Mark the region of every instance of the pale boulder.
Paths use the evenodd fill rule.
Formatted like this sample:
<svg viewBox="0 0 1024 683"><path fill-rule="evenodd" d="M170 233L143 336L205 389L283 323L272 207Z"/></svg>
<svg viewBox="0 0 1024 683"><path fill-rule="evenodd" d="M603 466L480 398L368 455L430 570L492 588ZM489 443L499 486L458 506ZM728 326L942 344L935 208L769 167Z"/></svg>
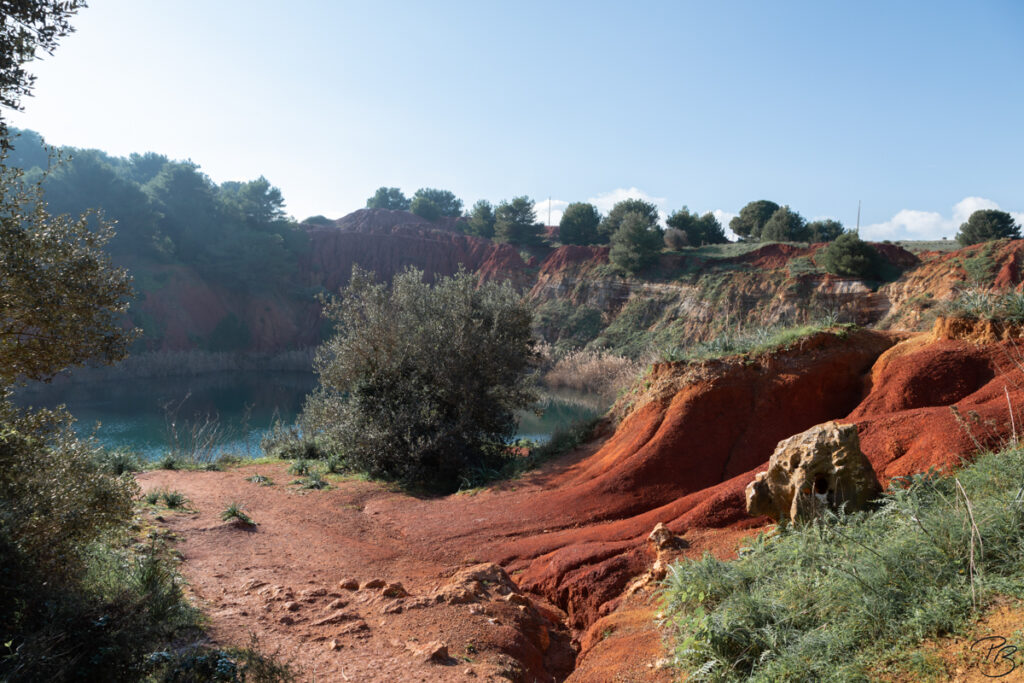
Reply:
<svg viewBox="0 0 1024 683"><path fill-rule="evenodd" d="M847 511L861 510L882 491L869 461L860 449L856 425L839 425L833 421L819 425L779 442L769 461L768 471L759 473L746 489L746 509L753 516L767 515L778 521L797 521L816 517L824 508L835 509L844 504Z"/></svg>

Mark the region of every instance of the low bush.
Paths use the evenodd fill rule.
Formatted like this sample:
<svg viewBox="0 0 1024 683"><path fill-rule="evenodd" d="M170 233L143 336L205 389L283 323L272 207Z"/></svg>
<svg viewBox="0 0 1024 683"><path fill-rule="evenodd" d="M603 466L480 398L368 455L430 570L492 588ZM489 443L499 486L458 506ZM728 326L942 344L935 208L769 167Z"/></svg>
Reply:
<svg viewBox="0 0 1024 683"><path fill-rule="evenodd" d="M1003 293L971 288L961 291L954 299L942 303L938 308L939 314L949 317L961 317L978 320L990 320L1015 324L1024 323L1024 293L1012 291Z"/></svg>
<svg viewBox="0 0 1024 683"><path fill-rule="evenodd" d="M176 490L166 490L161 492L160 497L166 507L170 509L177 509L185 506L188 500L184 494Z"/></svg>
<svg viewBox="0 0 1024 683"><path fill-rule="evenodd" d="M97 454L93 461L98 471L110 475L118 476L122 474L142 471L142 462L136 454L125 449L102 449Z"/></svg>
<svg viewBox="0 0 1024 683"><path fill-rule="evenodd" d="M230 502L221 514L221 520L226 522L231 521L236 521L247 526L255 526L255 521L249 515L245 513L242 504L238 502Z"/></svg>
<svg viewBox="0 0 1024 683"><path fill-rule="evenodd" d="M675 661L690 671L690 680L809 680L832 681L868 680L889 657L899 657L922 639L955 633L1001 593L1024 598L1024 449L985 455L954 476L918 475L899 481L882 497L875 512L831 515L805 526L781 528L774 538L761 534L730 563L708 556L672 566L663 588L668 622L675 639Z"/></svg>

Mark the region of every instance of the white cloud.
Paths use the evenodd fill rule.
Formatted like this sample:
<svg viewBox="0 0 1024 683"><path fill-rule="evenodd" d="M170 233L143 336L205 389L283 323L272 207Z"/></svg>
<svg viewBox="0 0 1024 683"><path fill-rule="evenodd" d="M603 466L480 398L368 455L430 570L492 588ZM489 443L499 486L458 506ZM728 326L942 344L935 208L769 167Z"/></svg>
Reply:
<svg viewBox="0 0 1024 683"><path fill-rule="evenodd" d="M582 200L594 205L603 215L607 214L616 203L625 199L640 199L656 204L662 216L662 223L667 215L665 206L666 198L654 197L635 187L629 188L619 188ZM548 221L549 199L536 200L535 207L538 220L550 225L559 225L565 209L571 202L554 198L550 199L550 224Z"/></svg>
<svg viewBox="0 0 1024 683"><path fill-rule="evenodd" d="M862 226L860 231L863 238L878 241L886 239L895 240L936 240L945 237L954 238L961 224L965 222L974 211L985 209L1001 209L997 203L985 198L972 196L963 199L954 205L950 216L944 216L938 212L905 209L898 212L889 221ZM1009 212L1018 223L1024 223L1024 212Z"/></svg>
<svg viewBox="0 0 1024 683"><path fill-rule="evenodd" d="M659 209L662 214L666 213L665 203L668 199L664 198L654 197L635 187L627 188L619 188L597 195L586 200L588 202L596 206L602 214L607 214L616 203L626 199L640 199L655 204Z"/></svg>
<svg viewBox="0 0 1024 683"><path fill-rule="evenodd" d="M732 232L729 226L731 220L739 214L728 212L720 209L716 209L711 212L723 227L726 235L728 239L735 241L739 239L739 236Z"/></svg>
<svg viewBox="0 0 1024 683"><path fill-rule="evenodd" d="M569 201L551 198L536 201L535 206L538 221L548 225L559 225L565 208L569 205Z"/></svg>

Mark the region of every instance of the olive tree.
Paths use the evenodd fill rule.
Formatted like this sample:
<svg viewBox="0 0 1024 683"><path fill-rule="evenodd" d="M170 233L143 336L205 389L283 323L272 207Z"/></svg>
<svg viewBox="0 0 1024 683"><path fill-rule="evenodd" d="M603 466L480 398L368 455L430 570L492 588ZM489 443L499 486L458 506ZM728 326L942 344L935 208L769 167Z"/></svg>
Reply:
<svg viewBox="0 0 1024 683"><path fill-rule="evenodd" d="M373 274L355 267L349 284L336 298L324 299L324 313L336 326L336 333L319 348L314 367L319 376L319 386L307 401L301 420L306 436L318 440L342 458L352 469L414 487L424 487L445 492L457 489L461 483L478 479L481 470L499 467L507 453L507 443L516 431L515 411L536 401L529 373L537 357L531 330L532 316L529 308L508 282L478 284L476 276L464 271L426 283L420 270L410 268L395 276L390 286L375 282Z"/></svg>

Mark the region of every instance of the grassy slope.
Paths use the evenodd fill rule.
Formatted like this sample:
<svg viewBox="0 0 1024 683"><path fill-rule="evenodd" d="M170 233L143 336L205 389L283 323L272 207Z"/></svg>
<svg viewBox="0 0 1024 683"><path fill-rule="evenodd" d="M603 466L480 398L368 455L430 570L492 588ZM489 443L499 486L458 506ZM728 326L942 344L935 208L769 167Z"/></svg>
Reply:
<svg viewBox="0 0 1024 683"><path fill-rule="evenodd" d="M886 493L876 512L836 517L808 526L784 530L772 537L762 535L733 562L723 562L710 557L673 566L665 586L668 622L675 639L676 662L690 672L691 680L866 680L909 667L918 667L917 675L926 676L932 663L922 656L904 656L925 638L960 632L1000 595L1024 596L1024 449L1018 448L984 456L952 477L918 475Z"/></svg>

